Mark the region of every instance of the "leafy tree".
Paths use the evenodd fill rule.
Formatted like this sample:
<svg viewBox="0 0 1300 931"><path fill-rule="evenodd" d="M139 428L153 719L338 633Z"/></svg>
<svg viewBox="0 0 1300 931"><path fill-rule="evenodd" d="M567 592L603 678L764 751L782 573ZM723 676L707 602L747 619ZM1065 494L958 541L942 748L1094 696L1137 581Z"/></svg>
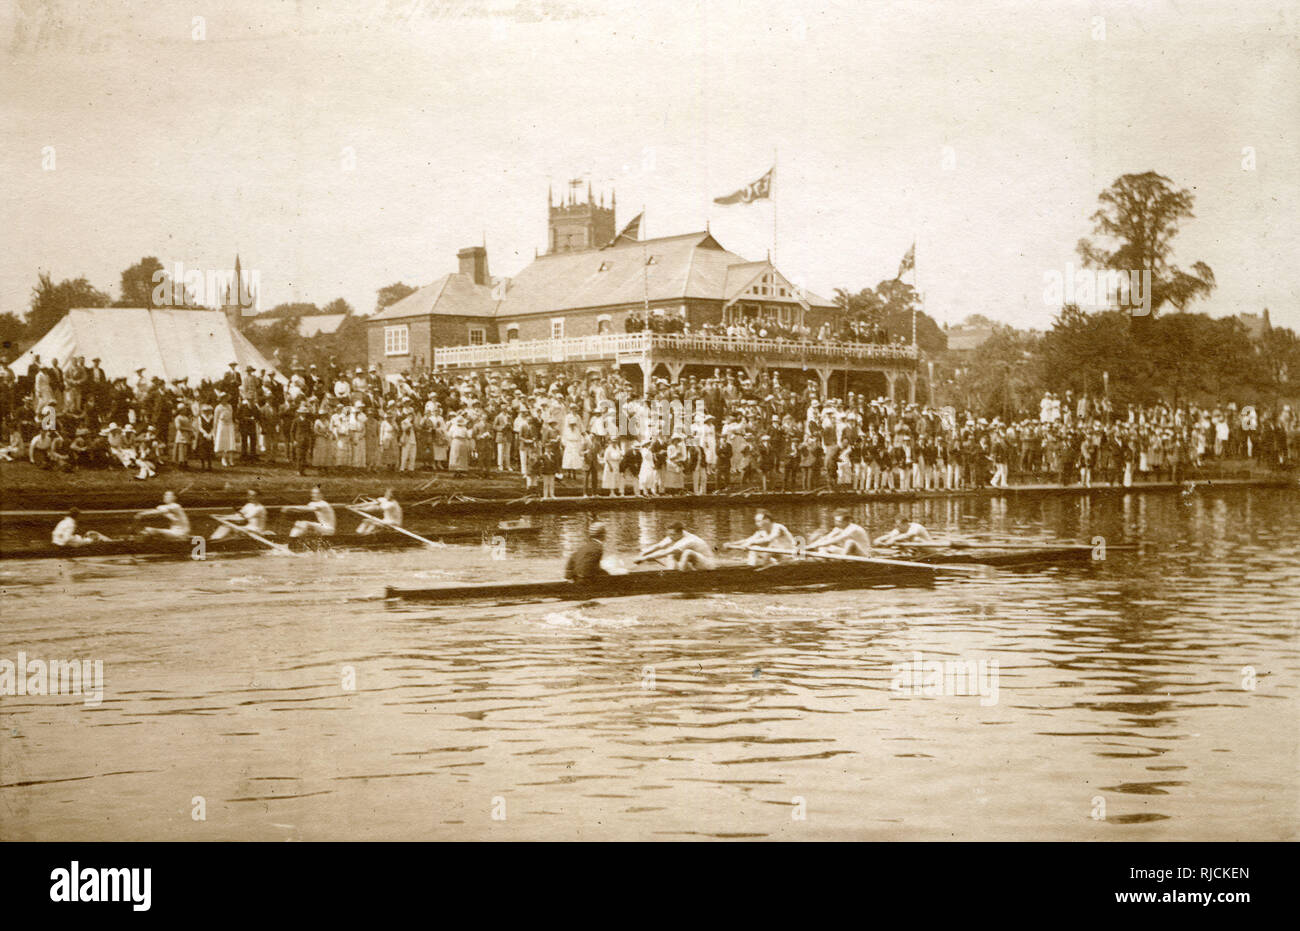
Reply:
<svg viewBox="0 0 1300 931"><path fill-rule="evenodd" d="M1272 327L1264 332L1259 352L1258 384L1274 398L1295 393L1300 375L1300 341L1294 332L1286 328Z"/></svg>
<svg viewBox="0 0 1300 931"><path fill-rule="evenodd" d="M354 311L350 304L342 298L338 298L326 305L321 311L322 314L332 315L337 314L352 315Z"/></svg>
<svg viewBox="0 0 1300 931"><path fill-rule="evenodd" d="M1134 340L1128 316L1118 310L1088 314L1075 305L1065 305L1054 320L1052 328L1044 335L1038 354L1040 380L1044 389L1063 394L1068 391L1096 396L1102 392L1108 375L1112 401L1119 403L1142 403L1154 399L1155 392L1151 382L1152 368L1149 357Z"/></svg>
<svg viewBox="0 0 1300 931"><path fill-rule="evenodd" d="M172 279L165 271L160 261L155 257L143 257L139 262L122 271L120 278L121 297L114 306L152 308L180 303L181 295L173 295ZM155 288L164 287L165 302L155 301ZM157 272L162 272L161 278L154 279Z"/></svg>
<svg viewBox="0 0 1300 931"><path fill-rule="evenodd" d="M28 330L26 324L22 318L11 312L0 313L0 362L8 363L18 356L26 347Z"/></svg>
<svg viewBox="0 0 1300 931"><path fill-rule="evenodd" d="M1171 180L1151 170L1141 174L1124 174L1098 196L1102 206L1091 216L1097 241L1081 238L1076 249L1086 267L1126 272L1149 270L1151 274L1151 317L1167 303L1182 311L1194 299L1208 295L1215 286L1214 274L1207 264L1198 260L1187 273L1171 262L1172 242L1183 220L1194 218L1193 207L1194 197L1188 189L1174 190ZM1133 321L1146 320L1140 316L1133 316ZM1150 327L1147 320L1140 328Z"/></svg>
<svg viewBox="0 0 1300 931"><path fill-rule="evenodd" d="M39 273L38 284L33 288L27 316L27 335L33 339L40 339L73 308L103 307L109 306L111 302L109 295L93 287L85 277L64 280L55 285L49 273Z"/></svg>
<svg viewBox="0 0 1300 931"><path fill-rule="evenodd" d="M851 321L882 328L891 340L899 338L910 344L912 337L912 315L915 310L917 343L923 351L933 354L945 351L947 344L947 337L935 321L921 310L919 296L912 286L897 279L888 279L880 282L875 289L865 289L854 294L840 288L835 291L835 303L846 312Z"/></svg>
<svg viewBox="0 0 1300 931"><path fill-rule="evenodd" d="M950 374L950 388L940 391L941 399L956 406L980 412L988 416L1000 416L1005 420L1014 419L1030 409L1041 393L1036 355L1041 339L1038 335L1001 324L993 324L993 332L978 348Z"/></svg>
<svg viewBox="0 0 1300 931"><path fill-rule="evenodd" d="M378 313L417 290L417 289L400 282L396 282L378 290L375 312Z"/></svg>
<svg viewBox="0 0 1300 931"><path fill-rule="evenodd" d="M316 315L323 312L315 303L301 302L291 302L277 305L260 316L274 319Z"/></svg>

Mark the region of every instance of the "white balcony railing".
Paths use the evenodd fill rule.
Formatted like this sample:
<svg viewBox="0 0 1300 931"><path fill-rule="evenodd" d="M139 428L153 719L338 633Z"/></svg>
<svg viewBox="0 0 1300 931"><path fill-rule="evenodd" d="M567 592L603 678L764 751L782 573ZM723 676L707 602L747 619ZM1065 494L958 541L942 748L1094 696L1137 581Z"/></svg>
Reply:
<svg viewBox="0 0 1300 931"><path fill-rule="evenodd" d="M657 356L692 357L702 362L723 362L744 357L750 362L763 360L839 361L862 363L915 361L918 357L917 347L909 345L890 345L833 341L793 340L641 332L434 348L434 368L506 366L532 364L613 360L633 356L652 359Z"/></svg>

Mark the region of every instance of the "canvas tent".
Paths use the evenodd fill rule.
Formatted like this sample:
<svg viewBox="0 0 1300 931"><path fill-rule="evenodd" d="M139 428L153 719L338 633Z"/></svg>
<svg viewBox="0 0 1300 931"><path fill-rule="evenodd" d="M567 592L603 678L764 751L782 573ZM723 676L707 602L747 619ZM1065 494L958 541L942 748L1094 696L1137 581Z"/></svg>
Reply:
<svg viewBox="0 0 1300 931"><path fill-rule="evenodd" d="M72 310L10 366L15 373L25 375L34 355L39 355L45 364L56 358L61 367L73 356L83 356L88 364L97 356L108 378L133 377L137 369L144 368L147 376L166 379L217 380L228 370L229 363L236 362L243 373L246 366L274 371L274 366L241 334L221 311L165 310L138 308L93 308Z"/></svg>

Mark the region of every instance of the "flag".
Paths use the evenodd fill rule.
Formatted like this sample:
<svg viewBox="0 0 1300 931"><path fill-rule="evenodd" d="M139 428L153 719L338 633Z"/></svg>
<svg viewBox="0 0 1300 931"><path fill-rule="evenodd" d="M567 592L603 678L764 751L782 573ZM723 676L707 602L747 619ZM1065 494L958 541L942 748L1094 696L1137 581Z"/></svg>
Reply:
<svg viewBox="0 0 1300 931"><path fill-rule="evenodd" d="M618 235L617 235L606 245L613 245L621 239L625 237L635 240L639 239L640 228L644 214L643 210L627 224Z"/></svg>
<svg viewBox="0 0 1300 931"><path fill-rule="evenodd" d="M739 203L750 203L759 199L770 199L772 180L774 171L774 167L756 181L726 196L715 198L714 203L722 205L729 205Z"/></svg>
<svg viewBox="0 0 1300 931"><path fill-rule="evenodd" d="M900 263L896 279L901 279L904 274L909 271L914 271L915 267L915 241L905 255Z"/></svg>

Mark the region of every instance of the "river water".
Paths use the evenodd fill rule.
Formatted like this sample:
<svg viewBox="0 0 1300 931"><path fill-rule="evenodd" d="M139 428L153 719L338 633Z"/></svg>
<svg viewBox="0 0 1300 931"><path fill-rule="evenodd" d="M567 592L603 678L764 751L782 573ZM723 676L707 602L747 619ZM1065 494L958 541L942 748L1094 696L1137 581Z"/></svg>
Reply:
<svg viewBox="0 0 1300 931"><path fill-rule="evenodd" d="M1146 541L1144 548L1080 567L940 580L933 587L615 599L597 602L442 608L385 606L383 586L558 577L558 556L578 538L582 516L538 516L543 533L520 548L494 554L480 547L179 562L113 560L0 562L0 659L102 661L103 697L0 695L0 838L53 840L176 839L1071 839L1075 840L1294 839L1300 834L1297 606L1300 602L1300 495L1291 490L1199 488L1182 493L929 501L909 508L935 531L1044 540ZM746 534L753 512L738 510L608 512L612 540L623 552L657 539L666 523L684 515L704 537L732 539ZM901 671L932 662L973 663L983 696L953 679L909 689ZM796 529L811 529L827 512L808 507L775 510ZM892 504L856 509L877 533L896 515Z"/></svg>

